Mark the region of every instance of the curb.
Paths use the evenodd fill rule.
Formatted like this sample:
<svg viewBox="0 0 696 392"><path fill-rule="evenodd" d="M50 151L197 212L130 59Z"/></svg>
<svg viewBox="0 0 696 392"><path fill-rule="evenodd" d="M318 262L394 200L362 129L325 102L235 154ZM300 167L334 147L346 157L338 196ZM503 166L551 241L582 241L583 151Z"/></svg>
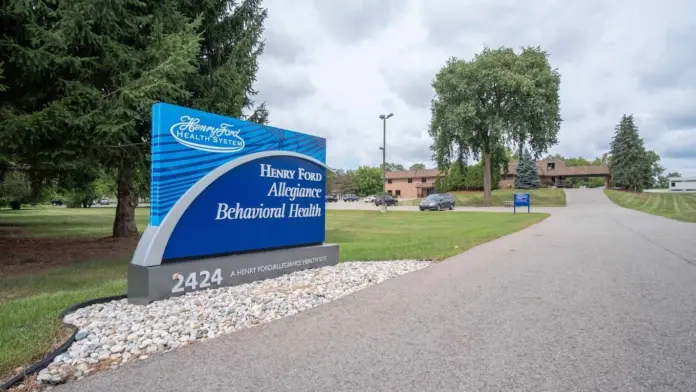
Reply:
<svg viewBox="0 0 696 392"><path fill-rule="evenodd" d="M59 355L65 352L72 344L79 329L77 326L63 322L64 327L72 329L71 336L55 350L48 353L40 360L26 368L21 372L2 384L0 386L0 391L8 390L20 383L28 376L37 373L46 367ZM63 321L64 317L73 312L81 308L96 304L109 302L127 298L126 294L120 295L95 298L74 304L62 311L58 316L59 320Z"/></svg>

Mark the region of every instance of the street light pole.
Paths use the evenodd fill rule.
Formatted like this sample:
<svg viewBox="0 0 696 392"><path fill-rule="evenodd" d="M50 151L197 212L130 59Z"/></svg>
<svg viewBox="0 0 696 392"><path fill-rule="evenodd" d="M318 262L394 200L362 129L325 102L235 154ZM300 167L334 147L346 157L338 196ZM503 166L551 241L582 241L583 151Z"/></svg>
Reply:
<svg viewBox="0 0 696 392"><path fill-rule="evenodd" d="M382 172L383 176L383 192L386 192L386 120L393 116L393 113L386 115L380 115L379 118L383 120L383 144L381 148L380 148L383 152Z"/></svg>

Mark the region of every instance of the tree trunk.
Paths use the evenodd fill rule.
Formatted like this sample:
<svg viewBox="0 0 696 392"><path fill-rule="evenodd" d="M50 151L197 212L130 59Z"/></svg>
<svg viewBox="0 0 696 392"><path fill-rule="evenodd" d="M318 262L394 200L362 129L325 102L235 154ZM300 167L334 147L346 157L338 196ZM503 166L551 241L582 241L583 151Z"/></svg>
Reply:
<svg viewBox="0 0 696 392"><path fill-rule="evenodd" d="M490 206L492 201L492 186L491 163L491 155L490 151L483 151L484 165L484 206Z"/></svg>
<svg viewBox="0 0 696 392"><path fill-rule="evenodd" d="M137 197L134 185L134 170L132 166L125 163L118 169L117 184L117 200L116 213L113 228L113 237L134 237L139 235L135 219L135 209L137 206Z"/></svg>

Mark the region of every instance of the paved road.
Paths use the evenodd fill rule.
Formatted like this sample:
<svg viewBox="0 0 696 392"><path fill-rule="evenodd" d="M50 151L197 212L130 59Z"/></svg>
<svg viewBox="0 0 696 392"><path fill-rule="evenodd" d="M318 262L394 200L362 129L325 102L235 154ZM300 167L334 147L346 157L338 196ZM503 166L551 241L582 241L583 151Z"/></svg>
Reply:
<svg viewBox="0 0 696 392"><path fill-rule="evenodd" d="M380 207L370 203L366 203L362 201L356 202L340 202L326 204L328 210L366 210L379 211ZM482 207L456 206L453 212L472 211L501 212L510 213L513 209L510 207ZM536 207L532 206L532 212L546 212L551 213L558 212L565 209L565 207ZM409 206L400 205L387 207L389 211L419 211L418 206ZM451 212L447 210L443 212Z"/></svg>
<svg viewBox="0 0 696 392"><path fill-rule="evenodd" d="M63 386L62 391L357 391L696 391L696 224L682 223L616 207L597 190L568 191L568 206L538 225L474 249L426 269L394 279L292 317L202 343Z"/></svg>

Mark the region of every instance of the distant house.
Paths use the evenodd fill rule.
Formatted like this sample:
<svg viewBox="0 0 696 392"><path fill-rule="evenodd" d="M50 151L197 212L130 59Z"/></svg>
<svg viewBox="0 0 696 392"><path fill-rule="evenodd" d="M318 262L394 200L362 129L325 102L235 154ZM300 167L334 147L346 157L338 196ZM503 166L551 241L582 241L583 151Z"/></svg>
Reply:
<svg viewBox="0 0 696 392"><path fill-rule="evenodd" d="M605 177L605 186L610 187L611 183L610 178L610 172L607 165L570 166L566 166L565 161L552 157L536 161L540 182L541 186L549 186L564 187L566 178L599 177ZM499 185L500 188L509 188L514 187L517 169L517 162L510 162L507 175L503 174Z"/></svg>
<svg viewBox="0 0 696 392"><path fill-rule="evenodd" d="M440 173L437 169L425 169L421 170L417 170L395 171L387 172L385 176L386 180L385 188L386 192L395 197L408 198L420 198L425 197L435 192L435 183Z"/></svg>
<svg viewBox="0 0 696 392"><path fill-rule="evenodd" d="M696 192L696 177L669 177L669 192Z"/></svg>

